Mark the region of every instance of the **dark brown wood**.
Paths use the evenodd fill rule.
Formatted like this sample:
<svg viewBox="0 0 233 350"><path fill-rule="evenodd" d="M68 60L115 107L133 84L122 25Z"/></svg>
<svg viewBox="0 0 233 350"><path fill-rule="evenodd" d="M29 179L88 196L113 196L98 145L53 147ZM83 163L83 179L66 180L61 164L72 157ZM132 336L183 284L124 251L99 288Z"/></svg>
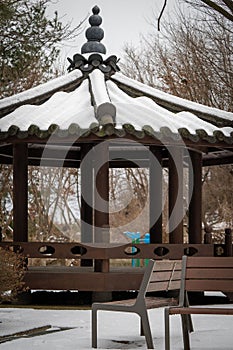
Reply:
<svg viewBox="0 0 233 350"><path fill-rule="evenodd" d="M210 257L202 256L197 258L195 257L189 257L187 260L187 268L204 268L204 267L216 269L217 268L233 268L233 259L226 257L216 258L218 257Z"/></svg>
<svg viewBox="0 0 233 350"><path fill-rule="evenodd" d="M108 142L104 142L97 145L94 150L94 154L95 159L94 164L94 242L101 243L107 243L110 241L109 218L109 146ZM109 263L102 259L100 260L95 260L94 265L95 271L101 272L107 271Z"/></svg>
<svg viewBox="0 0 233 350"><path fill-rule="evenodd" d="M212 231L210 227L208 226L207 225L204 229L205 232L204 237L204 244L212 244L213 242L212 232L210 231Z"/></svg>
<svg viewBox="0 0 233 350"><path fill-rule="evenodd" d="M182 148L175 147L177 148L170 148L169 163L169 243L183 243L183 180L183 152Z"/></svg>
<svg viewBox="0 0 233 350"><path fill-rule="evenodd" d="M28 239L28 173L27 150L27 143L21 143L19 144L14 144L13 149L13 221L13 237L14 241L22 241L26 242Z"/></svg>
<svg viewBox="0 0 233 350"><path fill-rule="evenodd" d="M164 259L181 259L181 258L185 252L194 252L195 257L202 257L204 256L211 260L214 254L215 244L197 244L192 245L186 244L132 244L130 243L126 244L104 243L82 244L78 242L65 243L45 242L0 242L0 247L9 247L22 253L24 256L32 258L42 258L75 259L121 259L125 260L138 259L145 259L150 258L159 260ZM131 251L133 246L138 252L136 255ZM165 254L161 255L164 250Z"/></svg>
<svg viewBox="0 0 233 350"><path fill-rule="evenodd" d="M106 291L115 291L138 290L143 276L143 269L128 269L126 273L118 269L113 269L109 272L94 272L91 267L83 267L79 268L71 267L54 267L50 269L46 267L42 267L38 268L34 267L30 267L26 273L24 279L25 283L31 289L44 289L67 290L92 291L97 291L101 292Z"/></svg>
<svg viewBox="0 0 233 350"><path fill-rule="evenodd" d="M162 151L159 147L150 146L150 156L149 179L150 177L149 184L150 210L150 243L162 243L162 213L163 209L162 196L163 171L162 166Z"/></svg>
<svg viewBox="0 0 233 350"><path fill-rule="evenodd" d="M37 289L71 289L103 291L120 290L131 290L139 286L140 280L139 275L142 277L144 269L140 268L130 267L130 260L133 258L144 259L148 258L157 259L163 258L155 253L156 249L162 246L158 244L138 244L134 246L140 250L136 257L131 255L126 254L127 248L132 247L131 243L126 245L97 243L93 244L67 243L25 242L1 242L0 246L5 247L9 247L13 250L19 252L26 257L33 258L86 259L95 259L98 265L94 267L87 267L49 266L38 267L28 266L27 278L30 288ZM196 249L194 261L192 263L193 274L199 275L198 270L207 265L207 271L203 271L203 274L209 273L209 266L211 270L211 276L216 278L221 277L220 268L216 272L215 261L213 258L214 250L214 245L202 244L197 245L179 244L163 244L164 248L169 248L169 252L166 254L165 259L181 259L183 252L189 248ZM162 260L163 266L159 265L160 261L157 261L158 277L155 275L160 281L162 288L163 281L169 278L168 268L166 265L170 261ZM115 268L108 264L110 259L124 259L125 264L128 259L128 266ZM227 264L229 258L221 257L219 262L219 266L224 269L230 271ZM173 279L173 285L177 288L177 276L174 272ZM98 279L98 273L106 273L105 277ZM96 289L93 289L93 283L96 283ZM151 281L155 278L153 275ZM117 280L121 277L121 281ZM90 283L88 285L88 278Z"/></svg>
<svg viewBox="0 0 233 350"><path fill-rule="evenodd" d="M225 229L225 242L226 252L226 256L232 256L232 232L230 228L226 228L228 229Z"/></svg>
<svg viewBox="0 0 233 350"><path fill-rule="evenodd" d="M92 150L93 144L85 144L81 146L81 164L80 168L81 172L81 243L93 243L93 234L94 234L93 230L94 224L93 220L94 216L93 205L94 205L93 200L94 187L93 168L93 154ZM81 266L92 266L93 260L81 259Z"/></svg>
<svg viewBox="0 0 233 350"><path fill-rule="evenodd" d="M122 148L117 148L110 151L111 156L110 167L116 168L129 167L149 167L149 159L148 152L141 150L127 149L127 155L129 155L129 159L123 159L122 156L126 150ZM233 164L233 152L230 150L219 150L215 148L203 149L204 148L195 147L197 152L204 152L202 159L202 167L223 164ZM81 153L80 150L80 144L76 144L76 146L71 148L68 146L69 149L63 158L63 166L66 167L76 168L80 166ZM45 145L36 143L35 145L30 144L30 148L28 150L28 165L33 165L37 166L40 165L41 157L43 153ZM47 160L43 159L43 165L50 166L60 166L61 154L60 147L53 146L47 155ZM3 164L13 164L13 156L12 145L4 145L0 145L1 150L0 163ZM163 148L162 153L163 162L162 160L163 167L168 167L167 152ZM64 145L60 146L64 148ZM208 152L208 154L204 153Z"/></svg>
<svg viewBox="0 0 233 350"><path fill-rule="evenodd" d="M173 147L177 147L179 141L175 141L169 137L163 138L163 142L153 137L154 136L145 135L145 136L136 140L145 145L157 145L161 147L165 144ZM213 145L208 140L202 139L197 142L192 140L186 139L180 143L180 146L183 146L184 142L188 149L189 148L202 150L205 152L207 152L209 148L213 149ZM45 143L49 141L49 137L42 139L38 137L33 135L33 136L29 135L26 139L21 140L16 136L10 136L3 142L12 143L23 143L26 141L29 143ZM80 136L78 139L78 143L100 143L100 138L97 134L91 133L87 136ZM110 135L112 136L107 136L101 137L101 142L102 140L109 141L113 141L114 139L119 140L119 136L114 134ZM223 141L216 141L214 146L221 149L226 148L226 143ZM69 135L65 136L65 134L62 139L63 144L67 143L70 144L71 140L71 136ZM59 136L53 135L53 143L61 144L61 139ZM130 140L135 141L135 136L130 134L126 132L124 137ZM227 146L228 149L233 148L228 145Z"/></svg>
<svg viewBox="0 0 233 350"><path fill-rule="evenodd" d="M192 169L189 170L189 175L190 180L193 184L193 186L189 185L190 193L191 198L189 208L189 225L188 223L189 231L189 243L193 244L194 243L202 243L202 156L200 152L190 151L191 160L192 164Z"/></svg>
<svg viewBox="0 0 233 350"><path fill-rule="evenodd" d="M179 307L170 307L165 309L165 348L170 350L170 336L169 315L179 314L182 315L203 314L218 315L233 315L233 308L225 307L215 307L211 306L195 307L190 307L186 301L186 295L190 292L218 291L225 292L233 292L233 258L231 257L224 258L220 257L209 258L203 257L184 257L182 259L182 275L179 302ZM194 330L190 327L190 319L183 316L182 319L182 324L184 348L188 350L190 347L189 332Z"/></svg>
<svg viewBox="0 0 233 350"><path fill-rule="evenodd" d="M233 309L231 308L214 308L210 307L206 308L197 308L199 307L192 308L190 311L190 308L181 308L177 307L175 308L170 310L170 314L185 314L187 315L191 313L192 314L205 314L224 315L233 315Z"/></svg>
<svg viewBox="0 0 233 350"><path fill-rule="evenodd" d="M92 145L88 144L82 145L81 152L81 164L80 168L81 172L81 243L93 243L93 205L94 204L93 200L94 188L93 167L93 163L94 159L93 158Z"/></svg>
<svg viewBox="0 0 233 350"><path fill-rule="evenodd" d="M95 151L94 155L95 159L94 166L95 171L94 174L94 223L95 226L94 231L94 241L98 243L106 242L106 236L104 239L102 233L103 233L102 228L108 226L109 226L109 150L107 141L102 143L103 144L99 144L95 147Z"/></svg>
<svg viewBox="0 0 233 350"><path fill-rule="evenodd" d="M214 257L210 258L201 257L199 258L187 258L187 263L185 281L185 289L188 291L203 291L207 290L212 291L233 291L233 257L222 258L218 258Z"/></svg>
<svg viewBox="0 0 233 350"><path fill-rule="evenodd" d="M225 277L225 279L231 279L232 277L232 269L230 268L226 268L222 267L220 268L214 267L210 268L202 267L200 273L200 268L191 268L187 269L186 276L187 279L194 279L199 281L200 280L205 279L207 282L212 279L215 280L221 279L222 281Z"/></svg>
<svg viewBox="0 0 233 350"><path fill-rule="evenodd" d="M95 262L94 266L94 270L97 272L107 272L105 273L109 272L110 265L109 260L110 259L96 259Z"/></svg>

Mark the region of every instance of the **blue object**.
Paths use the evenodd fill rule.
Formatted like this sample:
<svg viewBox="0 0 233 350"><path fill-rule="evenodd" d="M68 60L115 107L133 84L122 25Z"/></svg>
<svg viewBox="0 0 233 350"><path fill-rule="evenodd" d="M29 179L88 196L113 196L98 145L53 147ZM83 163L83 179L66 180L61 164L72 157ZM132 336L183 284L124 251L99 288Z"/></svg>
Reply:
<svg viewBox="0 0 233 350"><path fill-rule="evenodd" d="M140 232L135 232L125 231L124 234L129 238L132 240L132 244L142 243L149 244L150 242L150 233L146 233L141 239L141 235ZM135 267L140 267L140 259L132 259L132 266ZM144 265L147 266L149 261L149 259L144 259ZM132 252L133 254L136 250L133 246L132 248Z"/></svg>

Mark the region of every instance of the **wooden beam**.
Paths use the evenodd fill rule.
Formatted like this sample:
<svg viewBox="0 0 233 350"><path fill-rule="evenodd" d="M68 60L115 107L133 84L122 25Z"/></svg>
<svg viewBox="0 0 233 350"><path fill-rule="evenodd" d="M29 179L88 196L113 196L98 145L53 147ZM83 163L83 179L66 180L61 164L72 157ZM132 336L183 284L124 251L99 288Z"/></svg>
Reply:
<svg viewBox="0 0 233 350"><path fill-rule="evenodd" d="M21 143L19 144L14 144L13 147L13 237L14 241L19 241L26 242L28 239L28 169L27 148L27 144Z"/></svg>
<svg viewBox="0 0 233 350"><path fill-rule="evenodd" d="M162 149L154 146L150 146L150 162L149 173L150 179L149 183L150 201L150 243L162 243L162 212L163 208L162 201L162 181L163 177L162 164Z"/></svg>
<svg viewBox="0 0 233 350"><path fill-rule="evenodd" d="M170 149L169 162L169 243L183 243L183 152L182 148L175 147Z"/></svg>
<svg viewBox="0 0 233 350"><path fill-rule="evenodd" d="M192 164L192 174L189 170L189 183L190 181L189 187L191 192L190 194L191 198L189 206L189 243L201 243L202 239L202 154L194 151L190 151L191 160ZM193 172L193 177L192 175Z"/></svg>

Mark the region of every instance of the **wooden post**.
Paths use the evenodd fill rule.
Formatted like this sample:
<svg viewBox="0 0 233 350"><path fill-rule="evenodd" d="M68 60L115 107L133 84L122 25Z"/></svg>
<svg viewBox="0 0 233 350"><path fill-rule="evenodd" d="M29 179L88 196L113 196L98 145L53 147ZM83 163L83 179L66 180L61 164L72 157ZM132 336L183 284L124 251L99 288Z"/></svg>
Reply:
<svg viewBox="0 0 233 350"><path fill-rule="evenodd" d="M110 238L109 225L109 147L107 141L102 143L95 147L95 180L94 203L94 241L97 243L105 243L109 242ZM95 271L103 271L108 269L106 262L95 260Z"/></svg>
<svg viewBox="0 0 233 350"><path fill-rule="evenodd" d="M193 186L192 193L190 193L191 197L189 208L189 243L193 244L197 244L202 242L202 154L198 152L194 151L190 151L191 161L192 161L193 175ZM191 184L189 187L191 188ZM190 179L191 182L191 176Z"/></svg>
<svg viewBox="0 0 233 350"><path fill-rule="evenodd" d="M230 228L226 228L225 231L225 248L226 256L232 256L232 232Z"/></svg>
<svg viewBox="0 0 233 350"><path fill-rule="evenodd" d="M93 243L93 167L92 144L83 144L81 147L81 162L80 166L81 174L81 243ZM81 259L81 266L92 266L93 264L92 259Z"/></svg>
<svg viewBox="0 0 233 350"><path fill-rule="evenodd" d="M162 181L163 177L162 166L162 149L154 146L150 146L150 154L149 158L150 162L149 173L150 182L149 180L150 206L150 243L162 243L162 212L163 208L162 197Z"/></svg>
<svg viewBox="0 0 233 350"><path fill-rule="evenodd" d="M28 242L28 153L27 144L20 143L13 145L13 240L15 241Z"/></svg>
<svg viewBox="0 0 233 350"><path fill-rule="evenodd" d="M204 228L205 233L204 236L204 244L212 244L213 242L212 236L211 227L207 226Z"/></svg>
<svg viewBox="0 0 233 350"><path fill-rule="evenodd" d="M183 151L180 147L175 149L173 149L169 155L169 243L183 243Z"/></svg>
<svg viewBox="0 0 233 350"><path fill-rule="evenodd" d="M95 170L94 203L94 241L97 243L107 244L110 240L109 221L109 146L107 142L103 142L95 147ZM94 262L94 271L96 272L109 273L109 259L96 259ZM98 301L108 301L112 300L112 292L92 292L92 302Z"/></svg>

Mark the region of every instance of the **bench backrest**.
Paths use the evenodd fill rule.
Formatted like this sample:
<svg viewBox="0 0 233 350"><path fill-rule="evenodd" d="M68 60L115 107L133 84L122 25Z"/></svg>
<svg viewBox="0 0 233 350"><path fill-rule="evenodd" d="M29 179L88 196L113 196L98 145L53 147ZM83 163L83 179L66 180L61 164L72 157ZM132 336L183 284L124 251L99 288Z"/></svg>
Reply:
<svg viewBox="0 0 233 350"><path fill-rule="evenodd" d="M181 260L160 260L156 261L154 260L150 260L145 272L140 288L138 296L145 297L146 293L149 292L167 291L174 290L179 290L181 281Z"/></svg>
<svg viewBox="0 0 233 350"><path fill-rule="evenodd" d="M187 291L216 291L233 292L233 257L189 257L185 256L182 260L182 287Z"/></svg>

